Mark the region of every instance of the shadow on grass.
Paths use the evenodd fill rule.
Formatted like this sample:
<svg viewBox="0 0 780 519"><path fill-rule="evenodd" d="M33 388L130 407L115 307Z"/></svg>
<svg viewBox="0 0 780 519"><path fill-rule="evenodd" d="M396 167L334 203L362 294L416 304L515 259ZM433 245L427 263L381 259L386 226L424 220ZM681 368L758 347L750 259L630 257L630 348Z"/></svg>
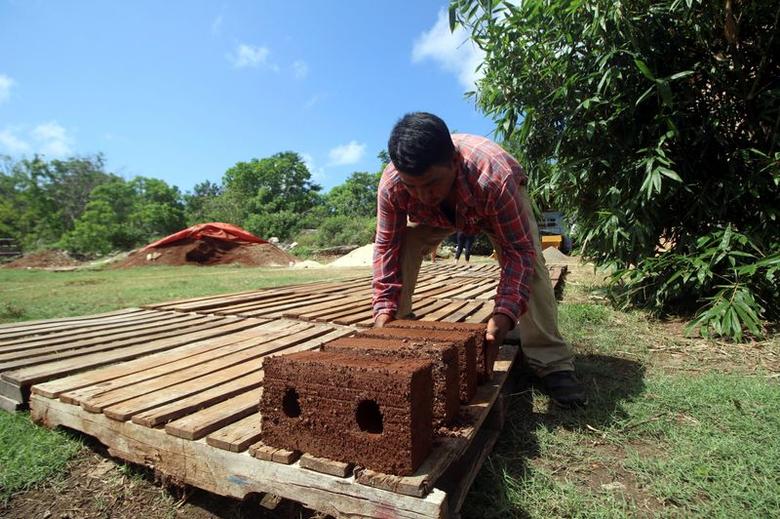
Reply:
<svg viewBox="0 0 780 519"><path fill-rule="evenodd" d="M539 491L538 484L531 490L525 484L532 469L528 461L541 456L540 435L562 429L575 432L593 429L604 429L627 418L628 414L623 406L643 393L645 369L641 363L623 358L597 354L582 354L575 357L576 374L586 387L589 401L587 408L580 410L562 410L549 402L544 410L546 399L539 388L534 386L530 373L523 365L514 372L515 380L506 423L493 452L484 465L465 502L462 512L462 518L525 518L539 515L532 510L526 510L517 503L534 503L533 493Z"/></svg>

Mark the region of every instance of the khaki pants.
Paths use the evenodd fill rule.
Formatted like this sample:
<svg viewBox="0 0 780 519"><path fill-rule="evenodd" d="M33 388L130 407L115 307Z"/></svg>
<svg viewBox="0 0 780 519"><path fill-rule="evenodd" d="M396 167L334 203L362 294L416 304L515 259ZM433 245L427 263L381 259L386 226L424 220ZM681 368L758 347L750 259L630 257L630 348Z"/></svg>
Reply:
<svg viewBox="0 0 780 519"><path fill-rule="evenodd" d="M535 218L530 213L530 203L525 187L520 187L521 205L526 208L529 224L534 240L536 255L534 270L530 284L530 296L527 312L521 316L514 330L509 332L507 339L520 339L522 350L530 366L539 377L555 371L574 371L573 354L570 347L561 336L558 329L557 314L557 305L542 252ZM423 257L437 247L446 238L455 231L451 228L440 228L422 224L408 223L401 249L402 287L397 315L401 317L407 316L412 310L412 298ZM502 251L496 244L493 236L488 233L500 264L502 260Z"/></svg>

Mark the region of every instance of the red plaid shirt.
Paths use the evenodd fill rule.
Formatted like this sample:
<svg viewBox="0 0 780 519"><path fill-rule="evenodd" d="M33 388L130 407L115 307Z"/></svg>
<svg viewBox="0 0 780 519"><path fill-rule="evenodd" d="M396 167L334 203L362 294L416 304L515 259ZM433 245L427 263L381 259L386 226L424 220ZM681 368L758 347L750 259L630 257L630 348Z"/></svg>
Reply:
<svg viewBox="0 0 780 519"><path fill-rule="evenodd" d="M529 294L529 282L533 269L535 250L527 219L519 195L519 188L527 183L527 177L518 162L497 144L480 136L453 133L452 138L461 160L454 185L457 194L454 229L473 235L483 231L492 235L501 251L502 260L500 281L495 302L494 313L504 313L515 322L526 311ZM444 228L453 228L453 224L438 206L426 206L411 196L404 187L392 162L384 171L378 188L378 218L373 260L374 316L397 311L401 289L400 249L408 221Z"/></svg>

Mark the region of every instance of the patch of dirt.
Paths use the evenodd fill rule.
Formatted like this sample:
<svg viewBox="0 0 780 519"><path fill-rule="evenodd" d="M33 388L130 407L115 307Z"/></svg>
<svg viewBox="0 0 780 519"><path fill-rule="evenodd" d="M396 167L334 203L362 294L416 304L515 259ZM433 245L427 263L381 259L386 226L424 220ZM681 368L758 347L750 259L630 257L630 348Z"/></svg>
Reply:
<svg viewBox="0 0 780 519"><path fill-rule="evenodd" d="M293 519L318 518L315 513L289 501L283 500L277 504L273 499L265 499L277 505L274 510L268 510L261 505L262 495L251 495L242 501L216 495L190 487L179 487L156 475L150 470L117 462L106 456L100 444L91 446L93 450L86 449L72 461L64 479L24 492L14 495L6 505L0 504L0 517L11 519L140 519Z"/></svg>
<svg viewBox="0 0 780 519"><path fill-rule="evenodd" d="M221 265L236 264L255 267L268 266L288 266L291 262L295 262L295 258L279 248L271 244L244 244L207 238L195 240L191 239L182 240L173 244L145 251L137 251L129 255L125 259L114 264L114 268L123 268L153 265L179 266L184 265Z"/></svg>
<svg viewBox="0 0 780 519"><path fill-rule="evenodd" d="M61 250L52 249L39 251L27 254L15 260L3 265L2 268L42 268L65 267L75 267L82 263L73 258L65 251Z"/></svg>
<svg viewBox="0 0 780 519"><path fill-rule="evenodd" d="M566 481L581 487L589 488L593 493L621 494L634 505L632 513L637 517L655 517L660 509L664 507L664 503L647 491L635 475L622 466L630 451L637 452L640 456L655 457L664 455L659 447L648 443L630 442L623 445L616 445L597 439L588 444L588 458L579 460L568 458L556 464L542 458L533 460L532 464L543 466L557 479Z"/></svg>

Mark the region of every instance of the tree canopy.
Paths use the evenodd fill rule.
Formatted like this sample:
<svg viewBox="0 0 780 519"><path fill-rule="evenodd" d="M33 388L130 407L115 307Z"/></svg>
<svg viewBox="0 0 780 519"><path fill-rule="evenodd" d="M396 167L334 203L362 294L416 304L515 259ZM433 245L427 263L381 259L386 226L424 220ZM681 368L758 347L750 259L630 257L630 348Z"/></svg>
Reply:
<svg viewBox="0 0 780 519"><path fill-rule="evenodd" d="M712 2L705 0L526 0L522 2L453 0L450 7L451 25L464 25L486 54L475 98L479 107L496 121L498 135L508 140L529 171L534 187L575 221L584 257L613 270L612 294L619 302L647 306L661 313L698 311L696 323L702 331L741 338L744 330L761 335L761 318L778 319L779 303L780 234L777 227L780 208L780 152L777 147L780 116L780 40L777 36L780 2Z"/></svg>

